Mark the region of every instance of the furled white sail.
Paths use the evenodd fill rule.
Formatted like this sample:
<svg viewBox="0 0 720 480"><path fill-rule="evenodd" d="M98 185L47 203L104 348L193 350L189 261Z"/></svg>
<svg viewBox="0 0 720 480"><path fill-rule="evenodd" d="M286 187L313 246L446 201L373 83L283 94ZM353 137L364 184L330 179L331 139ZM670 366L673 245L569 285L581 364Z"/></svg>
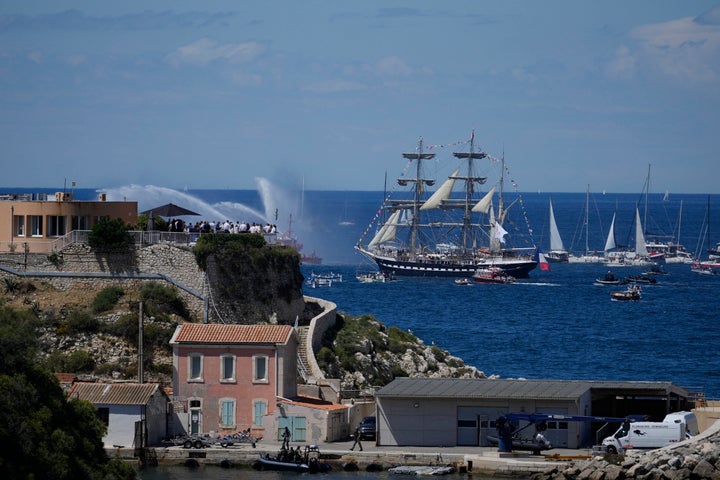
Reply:
<svg viewBox="0 0 720 480"><path fill-rule="evenodd" d="M492 204L492 199L495 191L495 187L492 187L482 199L472 208L472 212L479 213L483 213L487 214Z"/></svg>
<svg viewBox="0 0 720 480"><path fill-rule="evenodd" d="M564 251L565 249L558 229L556 223L555 219L551 199L550 201L550 246L551 250L556 251Z"/></svg>
<svg viewBox="0 0 720 480"><path fill-rule="evenodd" d="M402 211L403 210L397 210L391 215L385 223L376 234L368 245L368 248L372 248L381 243L392 240L395 238L396 233L397 221Z"/></svg>
<svg viewBox="0 0 720 480"><path fill-rule="evenodd" d="M638 209L636 207L636 240L635 251L637 255L643 256L647 256L648 254L646 243L643 232L643 227L641 223Z"/></svg>
<svg viewBox="0 0 720 480"><path fill-rule="evenodd" d="M614 229L615 216L614 212L610 227L607 239L605 244L604 251L607 252L615 248L616 248Z"/></svg>
<svg viewBox="0 0 720 480"><path fill-rule="evenodd" d="M453 190L456 177L459 173L460 168L457 168L433 194L420 208L420 210L426 210L438 208L444 200L448 200Z"/></svg>

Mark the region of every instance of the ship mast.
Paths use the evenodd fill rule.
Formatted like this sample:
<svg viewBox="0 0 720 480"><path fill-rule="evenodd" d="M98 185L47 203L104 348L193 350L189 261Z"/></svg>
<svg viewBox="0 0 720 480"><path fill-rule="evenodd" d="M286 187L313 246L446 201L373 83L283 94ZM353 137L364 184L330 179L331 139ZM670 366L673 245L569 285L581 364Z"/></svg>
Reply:
<svg viewBox="0 0 720 480"><path fill-rule="evenodd" d="M398 185L404 185L408 182L414 182L414 197L412 206L413 212L411 223L410 246L412 252L416 252L416 247L418 243L417 238L418 219L419 217L418 213L421 203L421 197L424 192L424 186L427 185L431 186L436 182L431 179L424 179L422 176L422 160L429 160L435 157L435 153L423 153L423 138L419 137L417 151L412 153L403 153L403 158L411 160L417 160L416 169L416 175L414 179L404 178L397 178Z"/></svg>
<svg viewBox="0 0 720 480"><path fill-rule="evenodd" d="M472 239L469 238L472 231L472 204L475 187L475 183L482 184L486 181L486 177L474 177L474 160L485 158L487 155L483 152L474 152L474 129L471 136L469 152L454 152L453 155L459 159L467 159L467 174L465 178L465 199L463 207L462 240L462 244L463 250L466 250Z"/></svg>

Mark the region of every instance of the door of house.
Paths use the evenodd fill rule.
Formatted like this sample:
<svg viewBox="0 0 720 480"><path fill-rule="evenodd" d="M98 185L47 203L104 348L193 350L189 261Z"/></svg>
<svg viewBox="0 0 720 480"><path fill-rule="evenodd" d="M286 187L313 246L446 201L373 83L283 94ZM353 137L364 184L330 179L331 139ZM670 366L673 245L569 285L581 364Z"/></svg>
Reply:
<svg viewBox="0 0 720 480"><path fill-rule="evenodd" d="M306 442L306 417L288 416L286 417L280 417L278 423L277 439L282 441L282 433L286 427L291 431L291 442Z"/></svg>
<svg viewBox="0 0 720 480"><path fill-rule="evenodd" d="M201 432L201 410L202 404L201 400L197 399L189 400L189 409L190 417L189 434L194 435L199 435Z"/></svg>

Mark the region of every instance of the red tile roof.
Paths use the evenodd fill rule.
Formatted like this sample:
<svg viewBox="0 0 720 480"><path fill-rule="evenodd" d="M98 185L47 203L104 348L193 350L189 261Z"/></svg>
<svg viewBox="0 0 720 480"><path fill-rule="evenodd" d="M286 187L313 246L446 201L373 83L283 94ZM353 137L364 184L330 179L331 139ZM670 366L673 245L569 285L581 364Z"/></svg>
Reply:
<svg viewBox="0 0 720 480"><path fill-rule="evenodd" d="M84 383L80 382L75 384L68 393L68 398L75 398L88 401L94 404L125 405L147 405L150 399L159 389L159 384L117 383L118 384L103 383Z"/></svg>
<svg viewBox="0 0 720 480"><path fill-rule="evenodd" d="M72 383L77 380L77 375L74 373L55 373L56 378L58 379L59 383Z"/></svg>
<svg viewBox="0 0 720 480"><path fill-rule="evenodd" d="M185 323L178 327L170 343L175 344L183 343L190 344L252 344L287 343L293 331L293 327L286 325L251 325L201 324Z"/></svg>
<svg viewBox="0 0 720 480"><path fill-rule="evenodd" d="M349 409L348 405L333 403L318 399L307 397L299 396L292 399L280 399L279 401L286 404L302 406L310 408L328 411L345 410Z"/></svg>

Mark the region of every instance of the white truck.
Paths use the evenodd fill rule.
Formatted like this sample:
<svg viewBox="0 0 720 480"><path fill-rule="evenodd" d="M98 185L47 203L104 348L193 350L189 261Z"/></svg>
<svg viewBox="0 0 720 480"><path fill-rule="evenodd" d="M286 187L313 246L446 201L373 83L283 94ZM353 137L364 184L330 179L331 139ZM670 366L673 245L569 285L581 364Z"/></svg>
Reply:
<svg viewBox="0 0 720 480"><path fill-rule="evenodd" d="M611 436L605 438L602 443L604 450L609 453L622 453L629 448L644 449L659 448L674 443L679 442L698 434L697 420L692 412L675 412L667 415L662 422L626 422Z"/></svg>

